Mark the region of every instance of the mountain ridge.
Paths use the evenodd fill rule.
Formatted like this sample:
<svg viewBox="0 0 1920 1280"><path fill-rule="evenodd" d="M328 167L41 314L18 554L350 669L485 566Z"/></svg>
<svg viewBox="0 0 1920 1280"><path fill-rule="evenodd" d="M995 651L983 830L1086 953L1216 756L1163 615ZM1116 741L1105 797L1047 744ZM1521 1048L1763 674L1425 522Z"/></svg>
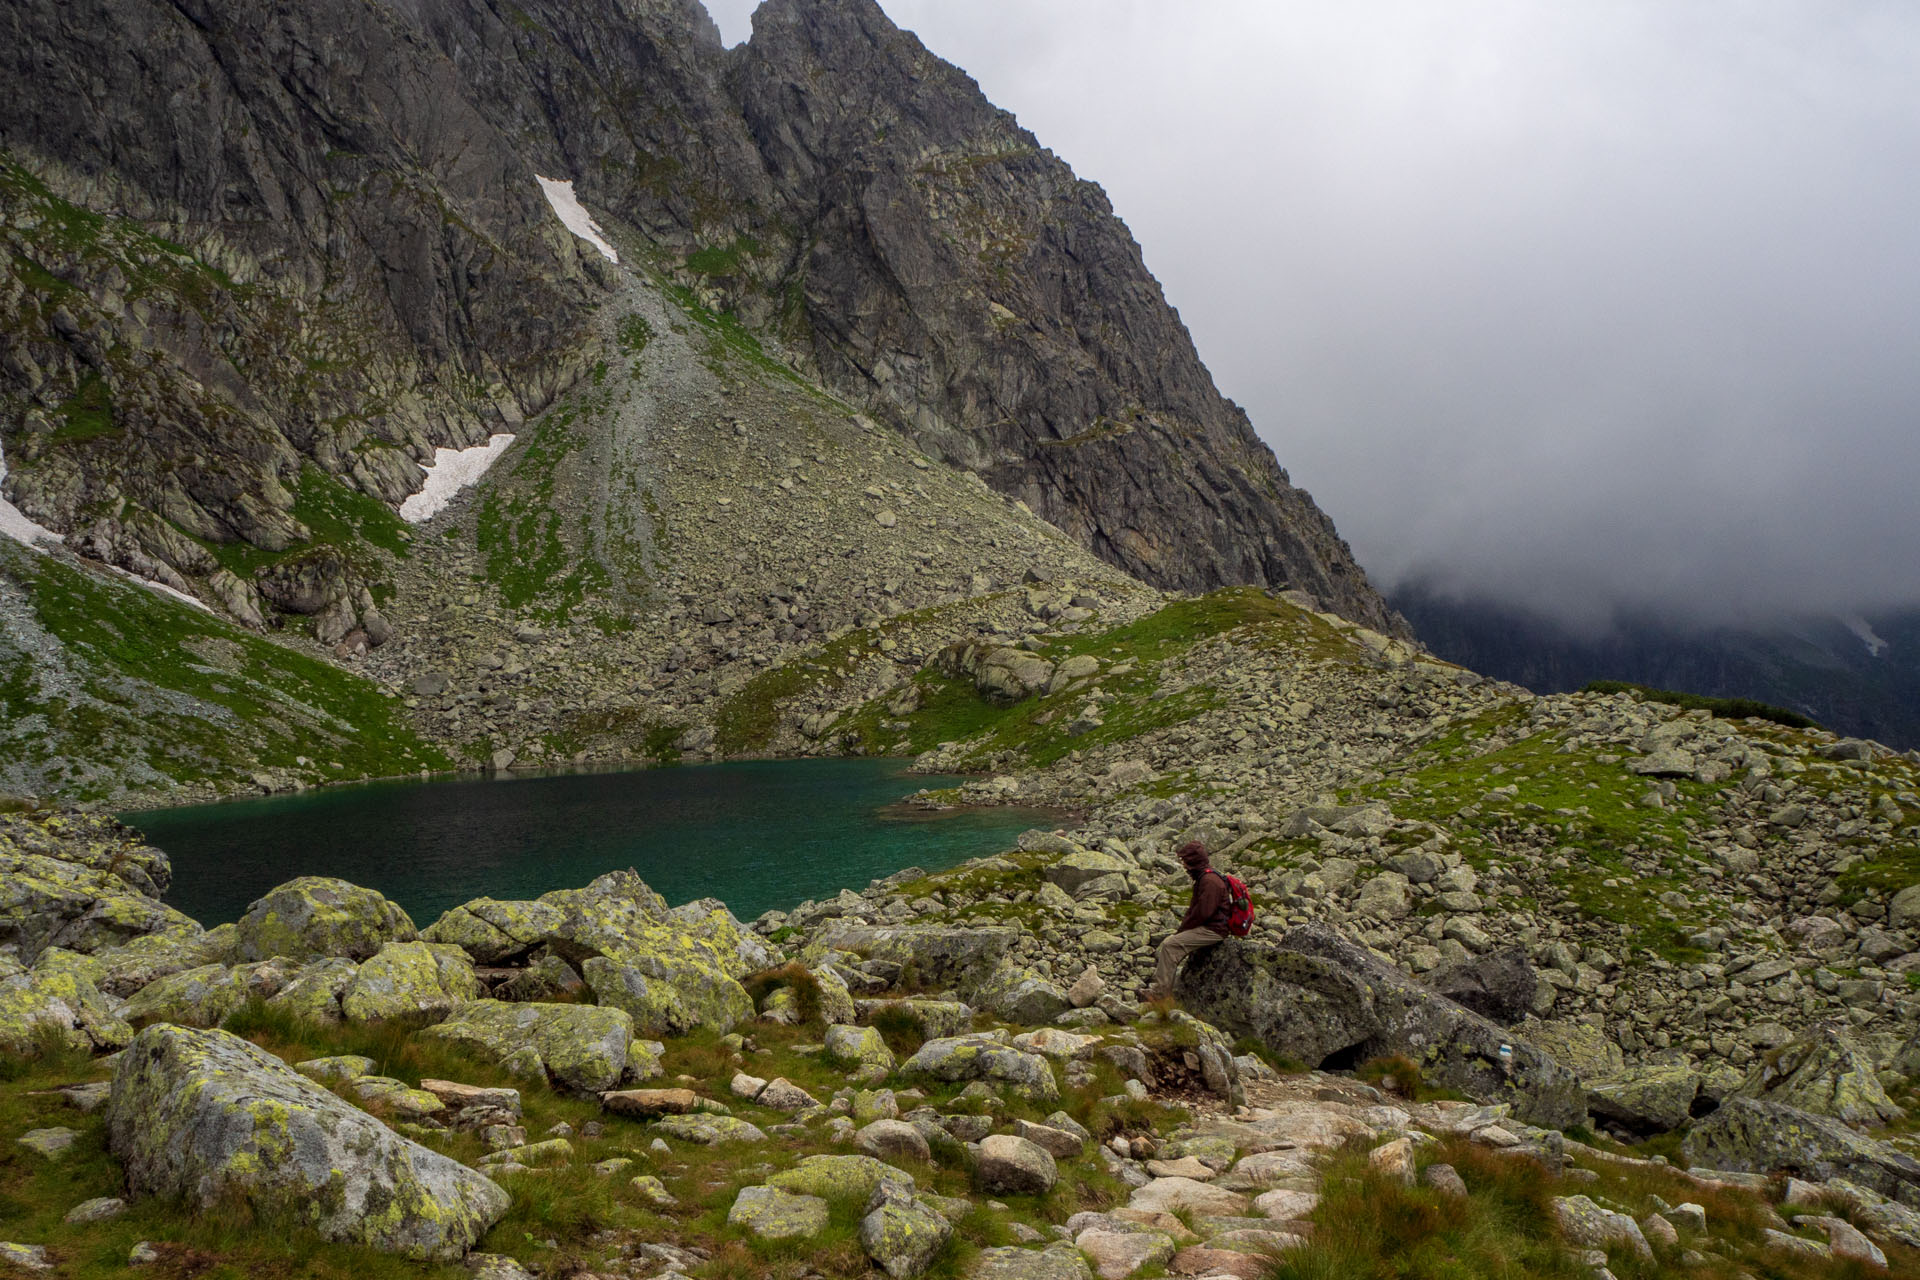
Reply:
<svg viewBox="0 0 1920 1280"><path fill-rule="evenodd" d="M27 234L14 242L8 423L16 504L62 532L93 529L87 551L179 586L219 572L183 538L283 550L304 541L286 492L304 460L394 506L437 446L475 444L543 409L588 366L568 355L613 281L601 263L568 248L541 206L532 173L571 179L600 217L638 229L654 266L785 347L787 358L943 458L975 470L1109 561L1162 586L1200 590L1238 580L1303 588L1366 624L1400 630L1337 535L1218 392L1106 201L866 0L809 0L769 7L759 39L725 51L698 4L530 3L499 12L461 0L408 0L359 23L327 6L107 6L88 23L46 3L10 15L17 74L46 88L0 112L0 136L18 180L51 197L104 232L154 235L181 248L195 282L145 287L130 321L115 276L141 283L144 264ZM997 202L972 199L960 222L1013 225L1044 195L1062 222L1011 253L941 232L939 200L972 198L955 179L913 169L929 141L945 144L975 193L997 173ZM113 428L135 427L149 458L64 437L55 419L91 394ZM864 175L914 201L812 186L787 138L800 137L838 179ZM255 583L225 579L199 592L244 617L279 605ZM880 81L795 105L798 88L851 65ZM195 478L192 457L221 447L226 432L247 440L212 478ZM60 300L28 285L44 257L71 278ZM851 138L873 118L897 121L902 137ZM1026 313L1030 334L987 289L989 278ZM118 352L164 355L136 377ZM120 89L94 102L95 67ZM178 129L165 155L140 141ZM168 427L216 418L171 440Z"/></svg>

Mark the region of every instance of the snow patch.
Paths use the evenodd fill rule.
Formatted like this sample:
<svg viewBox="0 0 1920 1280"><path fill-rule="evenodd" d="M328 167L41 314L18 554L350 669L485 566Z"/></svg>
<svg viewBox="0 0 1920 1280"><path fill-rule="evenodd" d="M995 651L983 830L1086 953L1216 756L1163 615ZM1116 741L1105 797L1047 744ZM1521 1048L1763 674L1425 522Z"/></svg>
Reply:
<svg viewBox="0 0 1920 1280"><path fill-rule="evenodd" d="M1877 658L1889 647L1889 643L1875 633L1870 625L1865 619L1858 616L1852 616L1841 619L1845 625L1860 639L1867 649L1871 657Z"/></svg>
<svg viewBox="0 0 1920 1280"><path fill-rule="evenodd" d="M512 433L494 434L486 444L460 449L440 448L436 450L434 462L426 468L426 478L421 490L404 501L399 510L400 517L411 523L424 522L444 509L459 491L474 484L516 438Z"/></svg>
<svg viewBox="0 0 1920 1280"><path fill-rule="evenodd" d="M557 216L570 231L589 242L610 262L618 263L618 254L607 241L593 217L582 207L574 193L572 180L554 180L536 175L548 202Z"/></svg>
<svg viewBox="0 0 1920 1280"><path fill-rule="evenodd" d="M202 601L165 583L150 579L119 567L98 562L90 563L100 563L103 567L134 583L192 606L204 612L213 613L212 609Z"/></svg>
<svg viewBox="0 0 1920 1280"><path fill-rule="evenodd" d="M0 493L0 534L17 541L36 551L44 553L44 549L38 544L43 540L58 544L64 544L64 536L35 523ZM8 473L4 455L4 447L0 445L0 490L4 489L4 482Z"/></svg>

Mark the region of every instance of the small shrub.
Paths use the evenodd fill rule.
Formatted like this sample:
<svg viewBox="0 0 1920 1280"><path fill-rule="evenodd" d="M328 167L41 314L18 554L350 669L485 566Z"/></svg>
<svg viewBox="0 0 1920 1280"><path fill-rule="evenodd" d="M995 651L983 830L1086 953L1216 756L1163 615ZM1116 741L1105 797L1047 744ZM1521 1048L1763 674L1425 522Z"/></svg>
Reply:
<svg viewBox="0 0 1920 1280"><path fill-rule="evenodd" d="M803 1024L813 1024L821 1020L821 997L819 980L809 969L797 962L790 962L785 965L759 972L746 978L742 984L757 1008L772 991L783 987L794 991L796 1010Z"/></svg>
<svg viewBox="0 0 1920 1280"><path fill-rule="evenodd" d="M1643 700L1690 709L1704 709L1717 718L1730 719L1758 718L1792 728L1816 729L1821 727L1816 721L1800 713L1752 699L1711 697L1652 687L1628 682L1601 680L1589 682L1580 692L1606 695L1625 692Z"/></svg>

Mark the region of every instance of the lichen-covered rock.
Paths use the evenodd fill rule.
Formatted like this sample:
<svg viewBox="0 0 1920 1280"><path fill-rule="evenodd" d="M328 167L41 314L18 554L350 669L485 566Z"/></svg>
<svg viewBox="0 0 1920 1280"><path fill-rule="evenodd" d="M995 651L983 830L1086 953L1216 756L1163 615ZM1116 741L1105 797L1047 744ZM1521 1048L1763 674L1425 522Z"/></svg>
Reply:
<svg viewBox="0 0 1920 1280"><path fill-rule="evenodd" d="M138 937L118 946L93 951L90 956L101 966L96 984L103 993L122 998L128 997L162 977L211 964L232 965L237 959L235 925L227 924L208 931L160 933Z"/></svg>
<svg viewBox="0 0 1920 1280"><path fill-rule="evenodd" d="M727 1222L763 1239L813 1238L826 1229L829 1216L828 1204L823 1200L812 1196L790 1194L768 1186L750 1186L741 1189L728 1215Z"/></svg>
<svg viewBox="0 0 1920 1280"><path fill-rule="evenodd" d="M876 926L847 921L830 921L815 932L800 957L809 965L816 965L831 951L844 951L901 965L921 982L937 986L956 986L966 991L988 977L1017 940L1018 933L1009 927L911 926Z"/></svg>
<svg viewBox="0 0 1920 1280"><path fill-rule="evenodd" d="M1528 1041L1585 1080L1590 1081L1620 1075L1626 1067L1625 1056L1617 1043L1600 1027L1580 1022L1561 1020L1530 1021L1519 1030Z"/></svg>
<svg viewBox="0 0 1920 1280"><path fill-rule="evenodd" d="M324 958L304 965L282 989L267 999L267 1007L288 1012L305 1021L325 1025L337 1024L343 1020L341 999L359 973L359 966L345 958Z"/></svg>
<svg viewBox="0 0 1920 1280"><path fill-rule="evenodd" d="M18 815L0 816L0 948L9 948L29 964L50 946L86 954L111 948L145 935L187 940L203 932L196 922L157 900L169 877L165 854L141 845L106 838L63 841L40 838L25 850L9 836L29 825Z"/></svg>
<svg viewBox="0 0 1920 1280"><path fill-rule="evenodd" d="M835 1061L884 1073L892 1072L896 1065L896 1058L879 1031L872 1027L832 1025L827 1028L825 1039L825 1053Z"/></svg>
<svg viewBox="0 0 1920 1280"><path fill-rule="evenodd" d="M1018 1025L1034 1026L1045 1025L1072 1007L1067 995L1055 984L1031 969L1003 963L973 991L971 998L978 1004L1003 1020Z"/></svg>
<svg viewBox="0 0 1920 1280"><path fill-rule="evenodd" d="M753 1003L742 986L687 937L654 925L649 938L617 959L599 955L583 961L581 971L598 1004L626 1010L640 1034L659 1036L681 1035L703 1026L725 1031L754 1017Z"/></svg>
<svg viewBox="0 0 1920 1280"><path fill-rule="evenodd" d="M423 1021L443 1019L460 1004L478 999L481 989L465 952L456 946L414 941L390 943L360 965L355 975L340 996L340 1012L350 1024L392 1020Z"/></svg>
<svg viewBox="0 0 1920 1280"><path fill-rule="evenodd" d="M680 930L709 944L716 958L728 974L736 979L774 967L781 962L779 951L759 935L746 928L718 898L704 898L685 903L669 912L669 919Z"/></svg>
<svg viewBox="0 0 1920 1280"><path fill-rule="evenodd" d="M1275 1051L1317 1067L1329 1059L1359 1061L1392 1054L1412 1057L1427 1079L1483 1101L1511 1103L1516 1117L1543 1127L1571 1126L1587 1119L1584 1091L1571 1071L1497 1024L1427 990L1405 974L1321 924L1295 927L1276 946L1231 939L1190 959L1175 984L1182 1007L1233 1036L1253 1036Z"/></svg>
<svg viewBox="0 0 1920 1280"><path fill-rule="evenodd" d="M275 958L261 962L236 965L208 965L163 977L134 994L126 1004L126 1016L132 1021L162 1021L186 1026L213 1027L254 998L265 1000L280 992L297 974L301 965L291 959Z"/></svg>
<svg viewBox="0 0 1920 1280"><path fill-rule="evenodd" d="M576 967L599 1003L627 1011L643 1035L679 1035L703 1025L727 1029L754 1016L754 1006L737 979L771 959L773 953L717 903L707 899L670 912L662 898L630 870L607 873L580 889L552 891L531 902L479 898L448 911L422 934L426 941L460 946L477 964L519 961L542 949Z"/></svg>
<svg viewBox="0 0 1920 1280"><path fill-rule="evenodd" d="M1852 1124L1875 1125L1890 1124L1904 1117L1904 1112L1887 1096L1872 1066L1832 1025L1822 1024L1786 1045L1765 1053L1737 1091L1738 1096L1779 1103L1814 1115L1829 1116Z"/></svg>
<svg viewBox="0 0 1920 1280"><path fill-rule="evenodd" d="M896 1187L911 1192L916 1185L913 1175L873 1157L861 1155L817 1155L803 1158L796 1166L771 1175L767 1180L769 1186L798 1194L814 1196L831 1202L867 1204L882 1187Z"/></svg>
<svg viewBox="0 0 1920 1280"><path fill-rule="evenodd" d="M31 970L0 979L0 1053L25 1054L37 1050L50 1035L70 1049L92 1052L106 1052L122 1048L134 1038L131 1026L116 1012L114 1004L93 985L78 967L65 965L59 957L70 954L53 948L43 952Z"/></svg>
<svg viewBox="0 0 1920 1280"><path fill-rule="evenodd" d="M1556 1197L1553 1202L1556 1219L1563 1236L1571 1243L1596 1248L1624 1246L1649 1263L1653 1258L1652 1250L1639 1224L1630 1216L1601 1207L1584 1194L1568 1197Z"/></svg>
<svg viewBox="0 0 1920 1280"><path fill-rule="evenodd" d="M1701 1079L1697 1070L1683 1062L1649 1063L1608 1078L1587 1081L1586 1089L1588 1105L1593 1114L1622 1124L1636 1133L1647 1134L1671 1131L1688 1122L1700 1091Z"/></svg>
<svg viewBox="0 0 1920 1280"><path fill-rule="evenodd" d="M418 1032L420 1036L448 1040L506 1064L518 1055L531 1055L534 1066L557 1087L581 1093L600 1094L616 1087L628 1071L633 1029L631 1017L620 1010L587 1005L524 1003L478 1000L457 1006L447 1020Z"/></svg>
<svg viewBox="0 0 1920 1280"><path fill-rule="evenodd" d="M1058 1087L1050 1063L1043 1056L1014 1049L985 1036L961 1036L928 1041L899 1069L903 1075L922 1076L945 1082L983 1081L1035 1101L1055 1101L1058 1097Z"/></svg>
<svg viewBox="0 0 1920 1280"><path fill-rule="evenodd" d="M583 888L555 890L533 900L476 899L448 911L424 931L425 940L460 945L477 963L494 964L521 960L543 946L577 966L594 955L620 959L648 948L668 934L676 939L675 951L692 951L733 978L764 968L773 955L763 940L748 931L718 902L709 898L673 910L631 869L602 874Z"/></svg>
<svg viewBox="0 0 1920 1280"><path fill-rule="evenodd" d="M926 1272L954 1234L952 1224L937 1210L909 1194L884 1194L862 1219L859 1232L862 1245L871 1259L896 1280L909 1280Z"/></svg>
<svg viewBox="0 0 1920 1280"><path fill-rule="evenodd" d="M1904 1199L1920 1195L1920 1163L1888 1144L1865 1137L1840 1121L1776 1103L1733 1096L1691 1128L1681 1148L1691 1166L1765 1175L1781 1171L1816 1183L1843 1178L1889 1198Z"/></svg>
<svg viewBox="0 0 1920 1280"><path fill-rule="evenodd" d="M1078 1250L1070 1245L1060 1244L1040 1250L1011 1246L983 1249L974 1259L966 1274L970 1280L1093 1280L1092 1272Z"/></svg>
<svg viewBox="0 0 1920 1280"><path fill-rule="evenodd" d="M333 877L303 876L276 887L252 904L236 925L237 954L241 960L260 960L278 956L304 961L324 957L366 960L390 942L410 942L417 936L414 923L400 907L377 892Z"/></svg>
<svg viewBox="0 0 1920 1280"><path fill-rule="evenodd" d="M392 1132L381 1122L303 1077L263 1050L228 1034L156 1024L142 1031L117 1064L108 1112L108 1138L134 1196L179 1196L203 1207L233 1198L271 1214L304 1223L328 1240L366 1245L424 1260L459 1258L509 1208L509 1195L481 1174Z"/></svg>
<svg viewBox="0 0 1920 1280"><path fill-rule="evenodd" d="M767 1140L766 1133L753 1124L731 1116L702 1114L667 1115L651 1124L651 1128L660 1134L699 1145L715 1145L731 1142L762 1142Z"/></svg>
<svg viewBox="0 0 1920 1280"><path fill-rule="evenodd" d="M45 1246L31 1245L15 1242L0 1242L0 1262L20 1271L29 1273L52 1272L55 1265Z"/></svg>

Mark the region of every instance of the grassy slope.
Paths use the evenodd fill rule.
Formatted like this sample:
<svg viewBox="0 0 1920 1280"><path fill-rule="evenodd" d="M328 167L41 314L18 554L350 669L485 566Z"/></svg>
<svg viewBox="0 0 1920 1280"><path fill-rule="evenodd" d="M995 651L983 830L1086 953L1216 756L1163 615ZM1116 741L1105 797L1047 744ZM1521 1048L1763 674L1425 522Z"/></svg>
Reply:
<svg viewBox="0 0 1920 1280"><path fill-rule="evenodd" d="M280 645L159 594L5 544L0 547L0 575L22 596L36 626L59 647L53 655L0 647L0 708L11 730L0 742L0 775L24 790L35 780L72 802L112 801L119 778L137 790L163 794L173 784L214 784L238 789L257 771L287 768L337 781L447 767L445 757L416 739L373 683L329 663ZM89 760L111 762L112 772L89 770Z"/></svg>

